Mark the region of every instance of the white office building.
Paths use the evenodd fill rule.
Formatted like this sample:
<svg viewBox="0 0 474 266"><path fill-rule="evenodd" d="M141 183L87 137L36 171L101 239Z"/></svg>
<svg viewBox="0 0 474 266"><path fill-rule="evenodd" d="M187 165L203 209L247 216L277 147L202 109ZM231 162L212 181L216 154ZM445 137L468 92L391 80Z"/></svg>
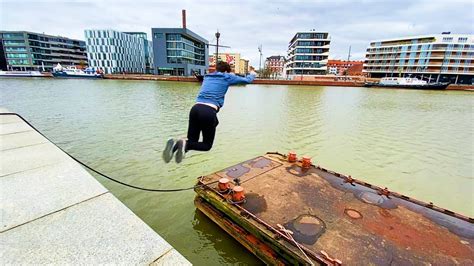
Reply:
<svg viewBox="0 0 474 266"><path fill-rule="evenodd" d="M134 33L126 33L113 30L85 30L86 47L87 51L88 63L90 67L103 69L106 74L121 73L146 73L146 50L143 38Z"/></svg>
<svg viewBox="0 0 474 266"><path fill-rule="evenodd" d="M288 47L288 55L285 67L287 76L291 77L300 76L322 75L326 74L330 45L330 37L328 32L319 32L312 30L314 31L301 32L297 32L291 40Z"/></svg>

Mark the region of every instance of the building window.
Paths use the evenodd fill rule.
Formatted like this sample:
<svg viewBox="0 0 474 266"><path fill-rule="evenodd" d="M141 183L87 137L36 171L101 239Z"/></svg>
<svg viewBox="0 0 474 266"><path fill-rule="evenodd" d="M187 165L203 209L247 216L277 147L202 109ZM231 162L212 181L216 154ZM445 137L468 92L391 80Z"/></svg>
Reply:
<svg viewBox="0 0 474 266"><path fill-rule="evenodd" d="M173 41L180 41L181 39L181 34L166 34L166 40Z"/></svg>
<svg viewBox="0 0 474 266"><path fill-rule="evenodd" d="M8 58L28 58L28 54L14 53L7 53L6 56Z"/></svg>
<svg viewBox="0 0 474 266"><path fill-rule="evenodd" d="M23 33L4 33L3 36L4 39L16 39L20 38L23 39L24 37Z"/></svg>
<svg viewBox="0 0 474 266"><path fill-rule="evenodd" d="M465 37L459 37L458 40L459 43L463 43L467 42L467 39L469 38Z"/></svg>
<svg viewBox="0 0 474 266"><path fill-rule="evenodd" d="M16 52L26 52L26 47L6 47L5 50L7 52L11 51Z"/></svg>
<svg viewBox="0 0 474 266"><path fill-rule="evenodd" d="M11 45L20 46L20 45L24 46L25 44L26 43L22 40L5 40L4 43L4 45Z"/></svg>
<svg viewBox="0 0 474 266"><path fill-rule="evenodd" d="M29 65L29 60L7 60L8 64L11 65Z"/></svg>

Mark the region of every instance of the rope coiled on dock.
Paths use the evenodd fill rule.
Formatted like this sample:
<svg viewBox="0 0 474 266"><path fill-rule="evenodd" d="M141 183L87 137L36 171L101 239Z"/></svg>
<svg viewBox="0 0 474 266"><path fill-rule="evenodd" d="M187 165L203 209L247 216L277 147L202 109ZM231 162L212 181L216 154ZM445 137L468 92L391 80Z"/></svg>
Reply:
<svg viewBox="0 0 474 266"><path fill-rule="evenodd" d="M16 113L8 112L10 113L0 113L0 115L13 115L18 117L21 119L34 130L58 148L72 159L87 169L109 180L127 187L139 190L151 192L177 192L191 190L213 184L219 181L215 181L204 184L197 185L190 187L182 188L160 189L142 187L126 183L109 176L95 169L78 159L73 156L59 146L40 131L36 128L24 118L20 115Z"/></svg>

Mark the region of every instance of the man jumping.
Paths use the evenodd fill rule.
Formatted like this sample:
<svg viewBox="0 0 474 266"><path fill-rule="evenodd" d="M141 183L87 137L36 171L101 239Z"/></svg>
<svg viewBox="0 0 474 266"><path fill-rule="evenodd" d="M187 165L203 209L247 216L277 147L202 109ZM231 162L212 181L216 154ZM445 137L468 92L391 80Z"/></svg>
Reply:
<svg viewBox="0 0 474 266"><path fill-rule="evenodd" d="M216 66L216 72L205 75L201 88L196 100L196 104L190 109L187 138L182 138L175 142L172 138L167 141L163 154L163 160L168 164L176 152L175 161L179 164L189 150L205 151L209 151L212 147L218 123L217 114L224 104L225 93L227 93L229 86L239 84L248 84L252 82L256 75L252 66L250 74L245 77L241 77L231 73L231 68L229 64L225 62L218 62ZM202 132L202 142L199 142L200 135Z"/></svg>

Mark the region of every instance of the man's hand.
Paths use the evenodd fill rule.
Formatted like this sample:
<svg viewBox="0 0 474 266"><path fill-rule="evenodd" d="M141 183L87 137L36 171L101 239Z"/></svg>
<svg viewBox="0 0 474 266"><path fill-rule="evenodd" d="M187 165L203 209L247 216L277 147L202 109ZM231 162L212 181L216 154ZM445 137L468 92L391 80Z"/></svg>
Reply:
<svg viewBox="0 0 474 266"><path fill-rule="evenodd" d="M252 75L256 76L258 74L255 72L255 68L251 66L250 69L250 75Z"/></svg>

